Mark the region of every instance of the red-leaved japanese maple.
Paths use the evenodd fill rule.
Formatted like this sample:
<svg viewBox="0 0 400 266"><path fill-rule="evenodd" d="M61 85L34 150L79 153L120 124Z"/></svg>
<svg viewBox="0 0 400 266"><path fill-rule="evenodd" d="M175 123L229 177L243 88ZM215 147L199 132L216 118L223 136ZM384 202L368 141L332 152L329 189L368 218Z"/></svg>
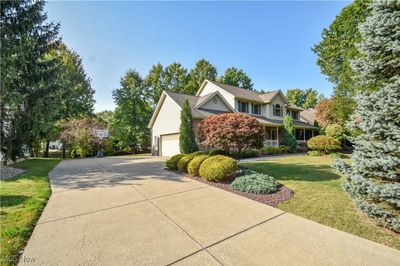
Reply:
<svg viewBox="0 0 400 266"><path fill-rule="evenodd" d="M262 146L263 140L263 129L257 120L253 117L248 115L236 113L227 113L225 114L211 115L201 121L199 125L199 135L202 145L207 148L219 148L228 153L232 151L236 151L240 154L244 151L251 148L258 148Z"/></svg>

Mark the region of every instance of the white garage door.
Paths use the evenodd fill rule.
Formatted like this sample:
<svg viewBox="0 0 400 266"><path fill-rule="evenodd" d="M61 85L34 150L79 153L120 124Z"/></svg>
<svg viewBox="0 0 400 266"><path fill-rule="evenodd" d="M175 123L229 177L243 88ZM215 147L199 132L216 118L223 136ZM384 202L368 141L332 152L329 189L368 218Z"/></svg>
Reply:
<svg viewBox="0 0 400 266"><path fill-rule="evenodd" d="M179 142L179 134L174 134L172 135L162 135L161 138L161 156L169 156L169 157L180 153Z"/></svg>

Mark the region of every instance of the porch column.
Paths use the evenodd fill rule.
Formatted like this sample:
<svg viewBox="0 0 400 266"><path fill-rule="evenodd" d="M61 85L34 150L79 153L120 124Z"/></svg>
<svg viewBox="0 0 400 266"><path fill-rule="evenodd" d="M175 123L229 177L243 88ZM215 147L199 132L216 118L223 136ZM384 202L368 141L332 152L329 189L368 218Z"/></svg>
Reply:
<svg viewBox="0 0 400 266"><path fill-rule="evenodd" d="M312 137L314 137L314 128L312 131Z"/></svg>
<svg viewBox="0 0 400 266"><path fill-rule="evenodd" d="M303 138L305 144L305 139L306 141L305 136L305 127L303 130Z"/></svg>
<svg viewBox="0 0 400 266"><path fill-rule="evenodd" d="M277 128L277 143L276 145L278 148L279 144L279 129L277 126L276 130Z"/></svg>

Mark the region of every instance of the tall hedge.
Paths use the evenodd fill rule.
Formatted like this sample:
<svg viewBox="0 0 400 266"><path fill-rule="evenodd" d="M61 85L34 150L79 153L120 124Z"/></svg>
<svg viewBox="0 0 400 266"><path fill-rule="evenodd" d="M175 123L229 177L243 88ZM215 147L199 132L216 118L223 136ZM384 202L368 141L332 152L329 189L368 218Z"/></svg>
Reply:
<svg viewBox="0 0 400 266"><path fill-rule="evenodd" d="M377 91L370 93L361 93L356 97L357 107L349 125L351 130L358 130L361 134L353 138L354 151L351 157L352 164L348 164L342 160L335 161L334 167L345 174L346 178L344 188L353 198L358 207L381 224L395 231L400 233L400 61L398 41L400 30L399 16L400 12L400 2L393 0L375 1L371 4L372 14L360 28L363 39L359 46L359 50L363 54L362 58L353 62L353 68L358 74L358 86L369 87L378 87Z"/></svg>
<svg viewBox="0 0 400 266"><path fill-rule="evenodd" d="M291 116L286 115L284 118L283 125L283 145L290 147L291 150L295 150L297 146L297 143L295 135L295 129L293 124L293 120Z"/></svg>
<svg viewBox="0 0 400 266"><path fill-rule="evenodd" d="M179 141L180 149L181 153L185 153L186 154L194 152L198 150L198 147L195 138L195 136L193 128L193 120L191 111L188 99L185 99L182 109L181 114L180 134Z"/></svg>

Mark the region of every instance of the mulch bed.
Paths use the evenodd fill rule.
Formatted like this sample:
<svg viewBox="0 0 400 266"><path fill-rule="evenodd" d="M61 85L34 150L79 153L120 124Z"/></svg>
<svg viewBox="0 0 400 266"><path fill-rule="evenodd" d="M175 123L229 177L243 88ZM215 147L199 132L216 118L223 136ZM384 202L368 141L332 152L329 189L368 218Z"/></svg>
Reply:
<svg viewBox="0 0 400 266"><path fill-rule="evenodd" d="M24 172L25 170L17 168L6 166L1 166L0 169L0 179L3 180L9 179L20 174Z"/></svg>
<svg viewBox="0 0 400 266"><path fill-rule="evenodd" d="M239 195L256 201L270 206L275 207L280 203L289 199L293 197L294 193L293 191L281 185L276 192L269 194L257 194L238 191L230 187L230 183L234 180L223 182L214 182L208 181L200 177L194 176L177 171L170 170L166 168L166 170L176 173L197 181L228 191Z"/></svg>

